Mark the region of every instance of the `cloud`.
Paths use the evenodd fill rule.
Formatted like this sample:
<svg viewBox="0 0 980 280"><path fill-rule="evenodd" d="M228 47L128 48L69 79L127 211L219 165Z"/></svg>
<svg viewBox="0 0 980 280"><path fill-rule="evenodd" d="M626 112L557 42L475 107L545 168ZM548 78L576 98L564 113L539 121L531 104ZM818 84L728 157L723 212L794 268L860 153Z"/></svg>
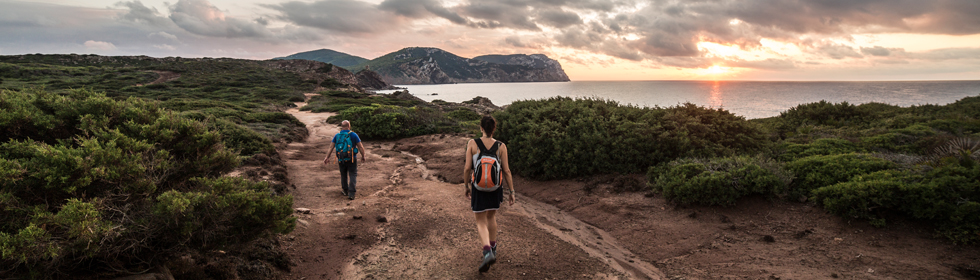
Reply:
<svg viewBox="0 0 980 280"><path fill-rule="evenodd" d="M161 32L156 32L148 34L147 37L151 39L162 39L176 42L180 42L177 36L174 35L163 31L159 31Z"/></svg>
<svg viewBox="0 0 980 280"><path fill-rule="evenodd" d="M851 58L862 58L863 56L852 48L852 47L844 45L832 44L826 44L817 48L817 52L821 54L825 55L833 59L837 59L838 60L850 57Z"/></svg>
<svg viewBox="0 0 980 280"><path fill-rule="evenodd" d="M532 20L531 7L524 5L514 5L514 3L490 2L483 1L472 3L469 5L461 7L461 11L466 15L475 19L470 25L478 28L509 28L521 30L541 31L540 27Z"/></svg>
<svg viewBox="0 0 980 280"><path fill-rule="evenodd" d="M940 49L917 53L910 53L905 56L915 59L935 61L954 60L980 60L980 48L948 48L946 49Z"/></svg>
<svg viewBox="0 0 980 280"><path fill-rule="evenodd" d="M900 51L904 49L892 49L886 48L879 46L875 46L870 48L862 47L860 49L862 54L874 56L878 56L885 57L889 56L892 52L893 51Z"/></svg>
<svg viewBox="0 0 980 280"><path fill-rule="evenodd" d="M170 19L178 26L189 32L199 35L215 37L236 38L246 37L261 38L271 36L271 33L263 26L252 21L248 21L226 16L222 11L205 0L180 0L170 8Z"/></svg>
<svg viewBox="0 0 980 280"><path fill-rule="evenodd" d="M521 40L519 36L507 36L509 37L505 38L505 43L512 46L517 47L523 48L529 46Z"/></svg>
<svg viewBox="0 0 980 280"><path fill-rule="evenodd" d="M539 12L538 21L546 25L547 25L559 28L564 28L572 25L581 24L582 20L578 14L561 10L556 10L547 10Z"/></svg>
<svg viewBox="0 0 980 280"><path fill-rule="evenodd" d="M770 59L751 61L738 61L728 62L727 65L734 67L750 68L768 70L792 69L796 67L792 60L768 58Z"/></svg>
<svg viewBox="0 0 980 280"><path fill-rule="evenodd" d="M468 20L457 13L445 7L433 0L386 0L379 5L379 9L392 12L399 15L411 18L423 18L434 15L448 20L453 23L463 25L469 24Z"/></svg>
<svg viewBox="0 0 980 280"><path fill-rule="evenodd" d="M89 40L83 43L87 50L97 51L109 51L116 50L116 46L113 43L100 41Z"/></svg>
<svg viewBox="0 0 980 280"><path fill-rule="evenodd" d="M165 50L172 51L176 50L176 47L166 44L161 44L159 45L152 45L156 48L161 50Z"/></svg>
<svg viewBox="0 0 980 280"><path fill-rule="evenodd" d="M354 0L322 0L309 3L297 1L284 2L277 5L261 5L277 11L282 14L277 18L303 26L312 27L349 35L378 35L398 28L402 21L396 14L382 10L376 5Z"/></svg>
<svg viewBox="0 0 980 280"><path fill-rule="evenodd" d="M129 10L118 18L122 20L158 26L163 26L170 23L171 21L159 14L156 8L150 8L143 5L139 0L127 2L123 1L115 3L114 6L117 7L125 8Z"/></svg>

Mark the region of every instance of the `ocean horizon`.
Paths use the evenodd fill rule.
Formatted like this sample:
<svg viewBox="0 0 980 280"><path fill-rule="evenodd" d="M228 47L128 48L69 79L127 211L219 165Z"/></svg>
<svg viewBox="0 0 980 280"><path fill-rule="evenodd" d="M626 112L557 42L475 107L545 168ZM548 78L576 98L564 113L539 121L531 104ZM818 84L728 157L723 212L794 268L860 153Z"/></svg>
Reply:
<svg viewBox="0 0 980 280"><path fill-rule="evenodd" d="M496 105L502 106L521 100L545 99L557 96L577 98L599 98L616 101L621 104L645 107L668 107L688 103L713 108L720 108L748 119L773 117L797 105L825 100L834 103L847 102L853 104L862 104L875 102L901 106L925 105L929 104L940 105L949 104L965 97L980 95L980 80L917 81L698 81L582 81L560 82L432 84L426 85L395 85L408 90L412 94L426 101L440 100L452 102L462 102L480 95L489 99ZM386 90L379 93L389 93L395 90Z"/></svg>

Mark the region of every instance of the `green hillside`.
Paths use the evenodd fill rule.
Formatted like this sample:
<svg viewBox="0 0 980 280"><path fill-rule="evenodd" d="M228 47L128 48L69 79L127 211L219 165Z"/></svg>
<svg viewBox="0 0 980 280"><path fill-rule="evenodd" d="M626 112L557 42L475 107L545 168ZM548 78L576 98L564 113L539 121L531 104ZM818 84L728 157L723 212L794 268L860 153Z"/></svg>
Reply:
<svg viewBox="0 0 980 280"><path fill-rule="evenodd" d="M367 62L368 59L328 49L317 50L298 53L284 57L280 57L274 58L274 60L295 59L300 59L318 61L327 63L342 67L347 67L361 64Z"/></svg>

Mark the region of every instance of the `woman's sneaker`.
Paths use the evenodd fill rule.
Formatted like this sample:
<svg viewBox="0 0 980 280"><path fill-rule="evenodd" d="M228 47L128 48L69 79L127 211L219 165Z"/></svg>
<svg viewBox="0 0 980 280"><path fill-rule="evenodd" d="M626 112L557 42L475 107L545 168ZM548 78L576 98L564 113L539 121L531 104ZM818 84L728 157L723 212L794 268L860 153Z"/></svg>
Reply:
<svg viewBox="0 0 980 280"><path fill-rule="evenodd" d="M479 272L485 272L489 270L491 265L495 263L496 259L494 254L492 250L484 250L483 253L483 260L479 268Z"/></svg>

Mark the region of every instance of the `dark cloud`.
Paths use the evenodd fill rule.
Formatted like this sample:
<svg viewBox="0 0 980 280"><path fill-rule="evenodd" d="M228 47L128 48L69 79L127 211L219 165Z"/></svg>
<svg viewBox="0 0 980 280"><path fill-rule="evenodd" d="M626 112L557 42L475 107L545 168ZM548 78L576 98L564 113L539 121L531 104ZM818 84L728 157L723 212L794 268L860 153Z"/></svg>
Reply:
<svg viewBox="0 0 980 280"><path fill-rule="evenodd" d="M379 9L393 12L399 15L411 18L422 18L434 15L448 20L456 24L466 25L469 21L455 12L443 6L439 3L433 0L386 0L379 5Z"/></svg>
<svg viewBox="0 0 980 280"><path fill-rule="evenodd" d="M272 35L264 26L252 21L248 21L226 16L222 11L205 0L180 0L170 8L170 19L178 26L189 32L200 35L214 37L236 38L245 37L261 38L268 37Z"/></svg>
<svg viewBox="0 0 980 280"><path fill-rule="evenodd" d="M861 47L860 49L862 54L874 56L878 56L885 57L889 56L892 52L894 50L903 50L901 49L891 49L879 46L875 46L869 48L865 47Z"/></svg>
<svg viewBox="0 0 980 280"><path fill-rule="evenodd" d="M856 58L862 58L863 56L859 53L849 46L836 44L826 44L818 47L817 52L821 54L825 55L833 59Z"/></svg>
<svg viewBox="0 0 980 280"><path fill-rule="evenodd" d="M460 8L465 15L474 19L470 26L481 28L508 28L537 31L541 30L539 26L532 20L532 12L530 6L520 5L512 5L515 3L487 2L478 2L464 6Z"/></svg>
<svg viewBox="0 0 980 280"><path fill-rule="evenodd" d="M582 20L576 13L559 10L547 10L539 13L538 21L545 25L547 25L559 28L564 28L572 25L581 24Z"/></svg>
<svg viewBox="0 0 980 280"><path fill-rule="evenodd" d="M144 6L139 0L135 1L125 2L118 2L113 5L117 7L125 8L129 11L119 17L122 20L158 26L162 26L170 24L170 20L160 14L157 9Z"/></svg>
<svg viewBox="0 0 980 280"><path fill-rule="evenodd" d="M345 34L358 35L367 35L378 34L396 29L401 22L397 14L380 9L378 5L352 0L323 0L312 2L291 1L275 5L261 5L280 12L279 19L294 23L298 25L317 28ZM395 11L412 13L418 12L410 8Z"/></svg>

